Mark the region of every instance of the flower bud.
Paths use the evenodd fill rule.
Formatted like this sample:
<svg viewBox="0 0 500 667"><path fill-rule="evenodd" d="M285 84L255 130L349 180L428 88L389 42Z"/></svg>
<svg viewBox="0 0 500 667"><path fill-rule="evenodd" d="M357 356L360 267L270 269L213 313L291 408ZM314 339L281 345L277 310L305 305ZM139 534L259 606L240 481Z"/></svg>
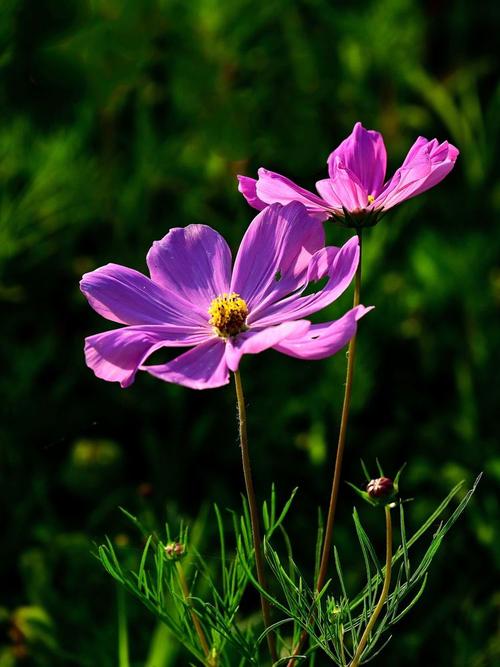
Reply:
<svg viewBox="0 0 500 667"><path fill-rule="evenodd" d="M169 542L165 547L165 553L167 557L172 560L178 560L182 558L185 554L186 550L184 544L177 542Z"/></svg>
<svg viewBox="0 0 500 667"><path fill-rule="evenodd" d="M373 479L367 484L366 491L371 499L379 501L389 500L394 496L395 492L394 483L390 478L384 477Z"/></svg>

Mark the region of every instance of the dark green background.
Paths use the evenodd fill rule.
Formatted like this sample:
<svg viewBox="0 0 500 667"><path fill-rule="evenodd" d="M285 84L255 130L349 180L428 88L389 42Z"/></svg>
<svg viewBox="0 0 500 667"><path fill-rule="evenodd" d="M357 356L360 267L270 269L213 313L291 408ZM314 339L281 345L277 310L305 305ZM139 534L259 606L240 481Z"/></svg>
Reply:
<svg viewBox="0 0 500 667"><path fill-rule="evenodd" d="M168 517L194 519L208 501L236 507L242 488L232 386L204 393L167 385L142 374L128 391L96 379L83 363L83 337L108 327L88 306L77 288L82 273L112 260L144 271L147 248L171 227L203 222L217 228L235 249L253 214L236 189L235 175L266 166L307 187L326 175L325 158L358 121L384 133L392 173L418 134L448 139L462 150L455 170L439 187L391 211L367 236L362 301L377 307L362 323L345 478L361 482L359 457L373 467L376 455L390 474L407 460L402 493L417 499L408 508L410 525L416 526L456 481L486 472L474 501L448 538L433 568L425 597L375 664L410 667L423 664L483 667L500 659L496 620L500 599L494 577L500 555L493 528L499 512L498 398L500 273L499 168L500 88L495 60L500 16L497 2L381 0L351 2L259 0L2 0L0 7L0 273L1 335L0 506L0 666L117 665L115 588L91 555L92 543L109 534L133 558L141 543L116 508L121 504L154 525ZM301 486L288 524L301 565L310 572L317 506L326 504L342 395L345 355L309 364L268 352L243 360L257 491L262 498L276 479L282 498L297 484ZM355 498L346 486L340 502L336 537L354 592L360 567L350 515ZM133 665L146 665L155 623L137 603L129 601ZM362 507L363 517L378 545L383 532L380 515ZM200 521L208 557L216 557L211 521ZM167 647L162 667L187 665L187 657ZM329 224L329 241L341 245L349 233ZM350 292L324 315L336 317L350 305Z"/></svg>

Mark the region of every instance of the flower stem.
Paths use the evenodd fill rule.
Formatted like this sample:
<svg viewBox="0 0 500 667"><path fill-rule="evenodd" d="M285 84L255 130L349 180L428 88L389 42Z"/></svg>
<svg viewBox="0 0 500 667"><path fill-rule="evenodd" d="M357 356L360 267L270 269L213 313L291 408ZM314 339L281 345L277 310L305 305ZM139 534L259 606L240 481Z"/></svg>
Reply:
<svg viewBox="0 0 500 667"><path fill-rule="evenodd" d="M350 667L358 667L364 649L367 643L370 634L373 629L387 599L389 591L391 579L392 551L392 531L391 510L389 505L385 506L386 528L386 552L385 575L383 587L379 600L367 625L363 633Z"/></svg>
<svg viewBox="0 0 500 667"><path fill-rule="evenodd" d="M118 622L118 661L119 667L130 667L129 656L128 633L125 600L125 593L121 586L117 586L117 600Z"/></svg>
<svg viewBox="0 0 500 667"><path fill-rule="evenodd" d="M211 662L209 661L210 653L210 649L204 632L199 619L195 611L191 608L190 613L194 628L197 634L204 654L207 660L206 664L210 666ZM181 562L176 562L179 581L185 600L189 607L191 607L189 587L185 575Z"/></svg>
<svg viewBox="0 0 500 667"><path fill-rule="evenodd" d="M323 586L326 578L330 556L333 534L333 529L342 469L343 456L345 448L348 421L351 403L357 337L355 333L350 342L348 349L348 359L343 404L332 485L328 514L326 524L321 561L315 589L319 592ZM361 228L358 232L360 254L355 279L355 284L353 302L353 307L359 306L360 300L361 276L362 260L362 243Z"/></svg>
<svg viewBox="0 0 500 667"><path fill-rule="evenodd" d="M325 529L325 533L319 570L316 585L316 592L321 591L327 575L332 543L334 522L341 477L342 465L346 439L348 419L350 411L356 349L356 333L351 340L348 347L348 359L343 404L332 484L328 514ZM362 260L362 231L360 227L357 231L359 242L359 261L355 277L355 283L353 301L353 308L359 305L360 299ZM301 651L307 637L307 632L304 630L293 652L293 656L297 656ZM286 667L293 667L296 661L292 657Z"/></svg>
<svg viewBox="0 0 500 667"><path fill-rule="evenodd" d="M257 578L260 586L263 590L267 590L267 585L265 573L260 532L259 518L252 476L248 445L247 429L246 424L246 411L245 402L240 373L238 369L234 372L239 420L240 447L241 449L243 470L250 515L254 547ZM261 592L260 596L262 613L264 621L264 625L266 629L270 626L270 609L267 601ZM274 637L273 633L268 633L267 638L269 650L273 663L277 661L277 656Z"/></svg>

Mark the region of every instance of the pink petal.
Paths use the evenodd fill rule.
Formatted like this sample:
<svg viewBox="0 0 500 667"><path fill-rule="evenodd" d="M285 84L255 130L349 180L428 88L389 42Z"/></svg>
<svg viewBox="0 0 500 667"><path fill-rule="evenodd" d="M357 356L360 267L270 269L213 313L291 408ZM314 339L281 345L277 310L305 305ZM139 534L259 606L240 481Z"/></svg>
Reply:
<svg viewBox="0 0 500 667"><path fill-rule="evenodd" d="M409 166L424 149L428 146L429 142L425 137L419 136L411 147L402 165L403 168Z"/></svg>
<svg viewBox="0 0 500 667"><path fill-rule="evenodd" d="M238 191L242 193L250 206L260 211L264 209L268 205L259 199L256 192L256 188L257 180L243 175L238 175Z"/></svg>
<svg viewBox="0 0 500 667"><path fill-rule="evenodd" d="M97 377L109 381L118 381L123 388L128 387L133 382L138 369L148 356L161 347L171 347L196 345L207 339L207 331L164 325L147 325L126 327L87 337L85 341L85 356L88 367L92 369Z"/></svg>
<svg viewBox="0 0 500 667"><path fill-rule="evenodd" d="M314 281L323 275L326 268L329 279L326 285L316 293L303 297L298 293L272 305L261 313L254 321L249 317L247 322L259 327L270 326L284 321L301 319L327 306L337 299L349 286L356 271L359 261L359 242L357 236L353 236L340 250L333 248L325 248L317 252L312 258L302 292L310 281Z"/></svg>
<svg viewBox="0 0 500 667"><path fill-rule="evenodd" d="M420 153L415 158L407 167L400 167L386 185L381 193L373 203L376 208L382 207L387 210L399 203L413 196L413 192L418 188L420 183L424 181L431 173L431 165L429 157L426 153Z"/></svg>
<svg viewBox="0 0 500 667"><path fill-rule="evenodd" d="M308 215L306 209L302 204L296 202L283 206L274 203L257 215L248 228L241 243L235 262L230 291L238 293L246 302L250 312L260 309L264 304L273 302L295 290L301 285L313 254L324 245L324 232L322 224Z"/></svg>
<svg viewBox="0 0 500 667"><path fill-rule="evenodd" d="M289 336L298 336L305 335L311 325L309 321L305 320L291 322L286 322L279 325L256 331L248 331L228 340L226 346L226 362L230 370L235 371L239 365L241 357L245 354L256 354L272 347Z"/></svg>
<svg viewBox="0 0 500 667"><path fill-rule="evenodd" d="M440 143L435 139L428 141L423 137L419 137L411 148L401 167L396 172L374 203L375 208L379 206L387 210L407 199L419 195L440 182L453 168L459 152L455 147L447 142Z"/></svg>
<svg viewBox="0 0 500 667"><path fill-rule="evenodd" d="M459 150L455 146L451 144L447 141L445 141L440 144L435 140L437 145L431 152L431 157L434 162L449 160L455 162L459 154Z"/></svg>
<svg viewBox="0 0 500 667"><path fill-rule="evenodd" d="M337 210L341 210L343 205L342 199L338 195L336 190L332 186L333 181L329 178L315 182L316 188L319 193L324 200L330 205L332 209Z"/></svg>
<svg viewBox="0 0 500 667"><path fill-rule="evenodd" d="M313 324L305 334L299 334L291 336L275 345L273 349L290 356L302 359L315 360L323 359L333 355L346 345L356 332L357 321L372 309L360 305L350 310L341 318L333 322L321 324Z"/></svg>
<svg viewBox="0 0 500 667"><path fill-rule="evenodd" d="M225 359L225 344L220 338L213 338L184 353L167 364L140 367L159 379L195 389L206 389L219 387L229 383L229 371Z"/></svg>
<svg viewBox="0 0 500 667"><path fill-rule="evenodd" d="M446 141L439 145L435 139L436 144L430 152L431 168L431 172L423 181L419 186L411 195L416 196L435 186L448 175L454 166L459 153L458 149Z"/></svg>
<svg viewBox="0 0 500 667"><path fill-rule="evenodd" d="M341 249L334 246L328 246L315 253L309 264L306 278L308 283L316 282L328 276L331 271L334 261ZM290 300L294 300L294 295L292 295Z"/></svg>
<svg viewBox="0 0 500 667"><path fill-rule="evenodd" d="M190 310L195 310L207 323L209 318L207 312L212 300L219 295L229 291L231 271L231 252L223 237L207 225L192 224L184 228L173 228L162 240L154 242L147 256L147 262L152 280L163 288L176 293L189 303Z"/></svg>
<svg viewBox="0 0 500 667"><path fill-rule="evenodd" d="M334 208L345 208L349 211L355 211L369 207L368 195L369 193L359 181L355 174L348 169L344 165L339 165L334 179L325 179L316 183L316 187L323 198Z"/></svg>
<svg viewBox="0 0 500 667"><path fill-rule="evenodd" d="M140 324L185 324L200 325L202 321L193 314L190 304L175 294L163 289L141 273L129 268L115 264L108 264L96 270L85 274L80 283L80 288L95 311L105 318L118 323L135 325Z"/></svg>
<svg viewBox="0 0 500 667"><path fill-rule="evenodd" d="M355 175L361 186L367 194L376 195L382 187L385 177L387 158L386 150L382 135L376 131L366 130L360 122L356 123L352 132L329 156L328 161L329 174L331 179L336 179L339 163Z"/></svg>
<svg viewBox="0 0 500 667"><path fill-rule="evenodd" d="M296 201L305 205L309 213L321 220L325 220L328 216L330 211L328 205L322 199L297 185L287 178L264 168L259 168L258 173L259 177L256 186L256 192L259 199L268 204L277 203L286 204Z"/></svg>

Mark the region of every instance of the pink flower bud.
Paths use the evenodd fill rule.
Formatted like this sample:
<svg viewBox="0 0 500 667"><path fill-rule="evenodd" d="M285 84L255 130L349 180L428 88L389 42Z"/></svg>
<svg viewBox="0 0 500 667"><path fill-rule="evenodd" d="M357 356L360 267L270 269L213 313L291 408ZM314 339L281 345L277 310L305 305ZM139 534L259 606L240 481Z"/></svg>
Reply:
<svg viewBox="0 0 500 667"><path fill-rule="evenodd" d="M376 479L372 479L367 485L366 490L370 498L378 500L388 500L393 496L395 491L393 481L389 478L385 477L381 477Z"/></svg>

